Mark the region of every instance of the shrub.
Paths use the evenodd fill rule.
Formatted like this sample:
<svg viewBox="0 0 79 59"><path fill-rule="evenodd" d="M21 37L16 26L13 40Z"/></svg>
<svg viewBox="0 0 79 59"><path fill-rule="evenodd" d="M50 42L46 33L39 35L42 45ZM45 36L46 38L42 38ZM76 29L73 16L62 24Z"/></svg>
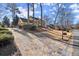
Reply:
<svg viewBox="0 0 79 59"><path fill-rule="evenodd" d="M12 34L13 33L8 30L1 30L0 33Z"/></svg>
<svg viewBox="0 0 79 59"><path fill-rule="evenodd" d="M32 30L36 30L37 28L38 27L34 25L29 29Z"/></svg>
<svg viewBox="0 0 79 59"><path fill-rule="evenodd" d="M63 31L66 31L68 29L64 28L63 27Z"/></svg>
<svg viewBox="0 0 79 59"><path fill-rule="evenodd" d="M29 29L33 26L30 24L26 24L22 27L25 29Z"/></svg>
<svg viewBox="0 0 79 59"><path fill-rule="evenodd" d="M0 26L0 30L7 30L9 29L5 29L5 28Z"/></svg>
<svg viewBox="0 0 79 59"><path fill-rule="evenodd" d="M12 35L8 34L4 33L6 34L0 34L0 41L4 41L13 40L14 38Z"/></svg>
<svg viewBox="0 0 79 59"><path fill-rule="evenodd" d="M9 30L4 28L5 27L0 26L0 47L5 46L3 45L7 45L7 44L12 42L14 38L12 34Z"/></svg>
<svg viewBox="0 0 79 59"><path fill-rule="evenodd" d="M25 25L22 27L26 30L36 30L37 28L37 26L36 25L28 24L26 25Z"/></svg>

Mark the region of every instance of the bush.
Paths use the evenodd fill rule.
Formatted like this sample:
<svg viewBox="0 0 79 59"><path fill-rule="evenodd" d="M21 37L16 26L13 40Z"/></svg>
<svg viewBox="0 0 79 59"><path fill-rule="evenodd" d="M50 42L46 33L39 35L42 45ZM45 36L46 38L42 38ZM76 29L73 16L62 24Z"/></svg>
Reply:
<svg viewBox="0 0 79 59"><path fill-rule="evenodd" d="M0 27L0 47L5 46L3 45L7 45L7 44L12 42L14 38L11 32L7 29L1 26Z"/></svg>
<svg viewBox="0 0 79 59"><path fill-rule="evenodd" d="M29 29L33 26L31 24L27 24L22 27L26 30L27 29Z"/></svg>
<svg viewBox="0 0 79 59"><path fill-rule="evenodd" d="M4 29L6 28L0 26L0 43L2 41L9 40L13 40L12 31L11 33L8 29Z"/></svg>
<svg viewBox="0 0 79 59"><path fill-rule="evenodd" d="M66 31L68 29L64 28L63 27L63 31Z"/></svg>
<svg viewBox="0 0 79 59"><path fill-rule="evenodd" d="M0 26L0 30L7 30L9 29L5 29L5 28Z"/></svg>
<svg viewBox="0 0 79 59"><path fill-rule="evenodd" d="M12 35L8 34L4 33L6 34L0 34L0 41L9 41L14 39L14 37Z"/></svg>
<svg viewBox="0 0 79 59"><path fill-rule="evenodd" d="M0 33L12 34L13 33L8 30L1 30Z"/></svg>
<svg viewBox="0 0 79 59"><path fill-rule="evenodd" d="M14 38L12 35L8 34L6 34L2 33L2 35L0 32L0 47L6 46L7 45L13 42Z"/></svg>
<svg viewBox="0 0 79 59"><path fill-rule="evenodd" d="M26 30L36 30L37 28L37 26L36 25L28 24L26 25L25 25L22 27Z"/></svg>
<svg viewBox="0 0 79 59"><path fill-rule="evenodd" d="M34 25L29 29L32 30L36 30L37 28L38 27Z"/></svg>

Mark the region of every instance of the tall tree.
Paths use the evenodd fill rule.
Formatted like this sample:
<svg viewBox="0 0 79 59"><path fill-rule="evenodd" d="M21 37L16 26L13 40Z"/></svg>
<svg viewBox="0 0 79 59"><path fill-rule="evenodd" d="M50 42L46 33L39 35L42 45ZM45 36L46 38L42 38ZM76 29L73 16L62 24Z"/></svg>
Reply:
<svg viewBox="0 0 79 59"><path fill-rule="evenodd" d="M33 13L32 15L33 23L34 25L35 13L34 3L32 3L31 5L30 3L30 8Z"/></svg>
<svg viewBox="0 0 79 59"><path fill-rule="evenodd" d="M71 29L72 29L73 21L72 19L74 19L72 12L71 11L69 12L65 12L65 18L66 22L65 20L65 26L68 30Z"/></svg>
<svg viewBox="0 0 79 59"><path fill-rule="evenodd" d="M35 12L34 7L34 3L32 3L33 7L33 22L35 18ZM33 23L34 25L34 22Z"/></svg>
<svg viewBox="0 0 79 59"><path fill-rule="evenodd" d="M62 6L60 10L60 14L59 12L58 18L59 22L58 21L59 24L57 25L61 24L60 25L62 28L62 40L63 38L63 30L67 30L67 27L71 27L72 23L72 22L73 15L71 15L72 13L70 10L68 13L68 10L67 12L68 8L67 9L66 11L65 4L62 4Z"/></svg>
<svg viewBox="0 0 79 59"><path fill-rule="evenodd" d="M18 24L16 24L17 22L17 20L15 20L17 17L16 13L20 13L19 14L21 13L18 8L17 9L16 3L7 3L7 9L11 11L12 13L12 17L14 26ZM14 24L14 22L15 22L15 23Z"/></svg>
<svg viewBox="0 0 79 59"><path fill-rule="evenodd" d="M18 24L19 17L16 15L13 20L12 25L17 26Z"/></svg>
<svg viewBox="0 0 79 59"><path fill-rule="evenodd" d="M32 3L33 5L33 21L34 19L34 12L35 14L34 7L34 3Z"/></svg>
<svg viewBox="0 0 79 59"><path fill-rule="evenodd" d="M58 2L56 5L57 5L57 10L54 22L54 26L56 26L57 17L58 17L60 10L62 6L62 3L61 6Z"/></svg>
<svg viewBox="0 0 79 59"><path fill-rule="evenodd" d="M46 25L49 25L50 23L50 17L48 15L44 15L44 20Z"/></svg>
<svg viewBox="0 0 79 59"><path fill-rule="evenodd" d="M43 26L42 22L43 18L43 12L42 3L40 3L41 15L41 26Z"/></svg>
<svg viewBox="0 0 79 59"><path fill-rule="evenodd" d="M16 4L14 3L9 3L8 2L7 7L12 13L12 17L13 19L16 15L15 16L16 12Z"/></svg>
<svg viewBox="0 0 79 59"><path fill-rule="evenodd" d="M29 23L29 3L27 4L28 14L28 25Z"/></svg>
<svg viewBox="0 0 79 59"><path fill-rule="evenodd" d="M2 21L4 26L5 26L9 27L10 23L9 18L6 16L4 16L3 21Z"/></svg>

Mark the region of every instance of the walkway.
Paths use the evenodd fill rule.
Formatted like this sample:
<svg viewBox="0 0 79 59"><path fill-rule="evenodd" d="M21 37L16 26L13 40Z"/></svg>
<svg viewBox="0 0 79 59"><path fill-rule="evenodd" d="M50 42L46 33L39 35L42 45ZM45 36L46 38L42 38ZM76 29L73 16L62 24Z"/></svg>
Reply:
<svg viewBox="0 0 79 59"><path fill-rule="evenodd" d="M62 42L58 41L52 39L47 37L40 32L41 33L36 33L32 34L34 33L25 32L25 34L22 33L22 30L16 29L17 30L11 29L10 28L10 32L11 30L15 38L15 40L14 40L22 55L25 56L31 55L31 56L35 55L34 56L40 55L41 56L45 55L48 56L46 55L51 56L49 55L53 56L51 55L56 56L62 56L60 55L65 56L70 56L75 54L72 53L76 52L73 50L76 49L72 47L74 46L66 44ZM74 53L76 54L74 55L79 55L78 53Z"/></svg>

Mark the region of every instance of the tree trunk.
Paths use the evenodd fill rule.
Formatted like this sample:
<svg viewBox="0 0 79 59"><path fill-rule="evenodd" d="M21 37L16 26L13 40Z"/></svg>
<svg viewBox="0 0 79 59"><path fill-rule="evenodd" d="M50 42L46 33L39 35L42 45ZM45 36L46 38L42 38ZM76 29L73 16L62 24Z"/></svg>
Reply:
<svg viewBox="0 0 79 59"><path fill-rule="evenodd" d="M34 3L32 3L33 7L33 26L34 24L34 15L35 17L34 12L35 14L34 9Z"/></svg>
<svg viewBox="0 0 79 59"><path fill-rule="evenodd" d="M54 26L56 26L57 16L58 18L59 11L62 6L61 4L60 8L58 3L58 8L56 16L54 22Z"/></svg>
<svg viewBox="0 0 79 59"><path fill-rule="evenodd" d="M27 4L28 10L28 20L27 21L29 25L29 3Z"/></svg>
<svg viewBox="0 0 79 59"><path fill-rule="evenodd" d="M42 9L42 4L40 2L41 14L41 28L43 25L42 21L43 17L43 13L42 15L43 12Z"/></svg>

